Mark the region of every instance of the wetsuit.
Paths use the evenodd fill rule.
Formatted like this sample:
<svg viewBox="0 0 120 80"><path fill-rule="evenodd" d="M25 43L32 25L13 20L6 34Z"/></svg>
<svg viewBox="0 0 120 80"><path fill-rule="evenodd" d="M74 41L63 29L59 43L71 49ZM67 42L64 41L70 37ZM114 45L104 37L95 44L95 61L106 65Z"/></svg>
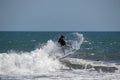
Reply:
<svg viewBox="0 0 120 80"><path fill-rule="evenodd" d="M65 43L64 39L60 38L58 41L58 44L59 42L61 46L62 46L66 45L66 41Z"/></svg>

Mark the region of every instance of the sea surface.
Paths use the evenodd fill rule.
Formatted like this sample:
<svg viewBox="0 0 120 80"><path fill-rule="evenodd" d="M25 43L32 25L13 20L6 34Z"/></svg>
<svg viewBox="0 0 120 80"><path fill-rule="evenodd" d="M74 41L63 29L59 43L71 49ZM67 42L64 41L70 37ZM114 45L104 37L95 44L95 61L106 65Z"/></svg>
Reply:
<svg viewBox="0 0 120 80"><path fill-rule="evenodd" d="M4 32L0 32L0 80L120 80L120 32L71 32L56 32L58 31L44 32L20 32L14 31L16 32L12 32L6 31L8 32L2 31ZM62 56L63 54L61 50L60 45L56 45L58 40L61 35L65 35L65 41L71 45L76 49L75 53L67 57L62 60L58 60L55 56ZM67 55L67 51L72 51L68 47L64 47Z"/></svg>

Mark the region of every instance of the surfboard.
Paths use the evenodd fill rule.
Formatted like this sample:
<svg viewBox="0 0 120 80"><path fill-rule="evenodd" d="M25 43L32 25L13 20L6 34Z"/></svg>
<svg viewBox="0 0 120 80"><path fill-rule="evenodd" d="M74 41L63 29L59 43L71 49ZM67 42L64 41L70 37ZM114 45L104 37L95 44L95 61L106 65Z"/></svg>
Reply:
<svg viewBox="0 0 120 80"><path fill-rule="evenodd" d="M58 58L58 59L62 59L67 57L75 53L77 50L71 50L69 51L64 55L59 57Z"/></svg>

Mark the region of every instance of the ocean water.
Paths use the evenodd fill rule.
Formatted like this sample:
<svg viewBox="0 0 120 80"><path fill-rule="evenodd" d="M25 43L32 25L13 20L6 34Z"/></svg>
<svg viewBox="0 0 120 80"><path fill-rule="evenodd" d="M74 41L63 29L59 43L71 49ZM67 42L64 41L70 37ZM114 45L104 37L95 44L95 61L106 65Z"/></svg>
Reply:
<svg viewBox="0 0 120 80"><path fill-rule="evenodd" d="M0 32L0 80L120 80L120 32ZM58 37L59 39L60 35L64 35L65 37L66 42L70 44L77 50L74 54L67 57L61 60L56 59L55 56L57 55L62 56L63 54L61 50L60 46L57 45ZM65 47L66 52L70 48Z"/></svg>

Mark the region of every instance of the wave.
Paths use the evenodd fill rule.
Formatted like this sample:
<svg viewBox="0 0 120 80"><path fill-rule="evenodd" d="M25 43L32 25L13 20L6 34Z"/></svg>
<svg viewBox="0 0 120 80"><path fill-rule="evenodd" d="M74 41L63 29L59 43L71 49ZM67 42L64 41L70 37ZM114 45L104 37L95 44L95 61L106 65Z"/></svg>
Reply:
<svg viewBox="0 0 120 80"><path fill-rule="evenodd" d="M56 45L55 44L52 40L50 40L46 43L47 44L43 46L39 49L33 50L35 51L27 52L23 52L17 53L19 52L2 53L0 55L0 74L5 74L14 73L12 74L16 73L20 74L27 73L37 73L42 72L53 71L57 69L59 69L63 67L65 67L57 60L53 60L53 59L49 57L49 54L53 53L55 49Z"/></svg>
<svg viewBox="0 0 120 80"><path fill-rule="evenodd" d="M6 53L1 53L0 56L0 74L5 74L3 75L10 74L30 74L36 74L47 73L52 71L56 71L66 69L72 68L77 69L86 69L99 71L102 70L104 72L115 72L116 70L120 70L118 66L120 65L118 65L106 63L95 61L90 61L82 59L70 58L66 58L60 61L56 59L52 58L54 57L49 55L57 55L61 56L62 54L60 47L56 46L57 42L51 41L53 40L48 40L44 45L39 48L37 48L34 50L30 52L17 52L13 51ZM84 39L83 34L77 33L73 33L69 36L73 35L71 36L75 37L71 39L71 43L74 48L78 50L80 49L80 47L84 41Z"/></svg>
<svg viewBox="0 0 120 80"><path fill-rule="evenodd" d="M6 53L1 53L0 56L0 74L23 74L23 73L25 74L30 73L28 74L37 73L42 73L51 71L55 71L59 69L66 68L60 61L56 59L55 61L52 57L49 56L52 55L62 55L61 52L61 48L56 45L57 43L51 40L48 40L46 44L41 47L34 50L30 52L17 52L13 51ZM74 36L77 36L75 37L80 39L76 40L75 40L70 44L72 44L74 48L79 49L81 44L82 44L81 38L83 38L83 35L78 33L74 33Z"/></svg>
<svg viewBox="0 0 120 80"><path fill-rule="evenodd" d="M67 80L65 79L72 80L111 80L119 80L120 66L120 65L113 63L106 62L100 61L95 61L82 59L72 58L65 58L61 60L54 59L51 55L62 55L61 49L56 44L58 43L51 40L48 40L46 43L39 48L37 48L34 50L30 52L17 52L13 51L6 53L1 53L0 56L0 79L3 80L24 80L22 79L31 80L51 80L49 79L54 80L52 79L59 80ZM78 50L80 49L80 47L84 41L84 39L83 34L77 33L76 33L69 34L75 37L71 39L70 38L72 46ZM115 72L116 73L111 73L111 72ZM108 73L103 73L106 72Z"/></svg>
<svg viewBox="0 0 120 80"><path fill-rule="evenodd" d="M90 71L94 71L101 72L99 71L104 72L112 72L119 71L120 70L120 66L115 64L115 63L104 62L102 61L96 61L88 60L73 58L65 58L60 61L67 66L68 66L74 69L89 69Z"/></svg>

